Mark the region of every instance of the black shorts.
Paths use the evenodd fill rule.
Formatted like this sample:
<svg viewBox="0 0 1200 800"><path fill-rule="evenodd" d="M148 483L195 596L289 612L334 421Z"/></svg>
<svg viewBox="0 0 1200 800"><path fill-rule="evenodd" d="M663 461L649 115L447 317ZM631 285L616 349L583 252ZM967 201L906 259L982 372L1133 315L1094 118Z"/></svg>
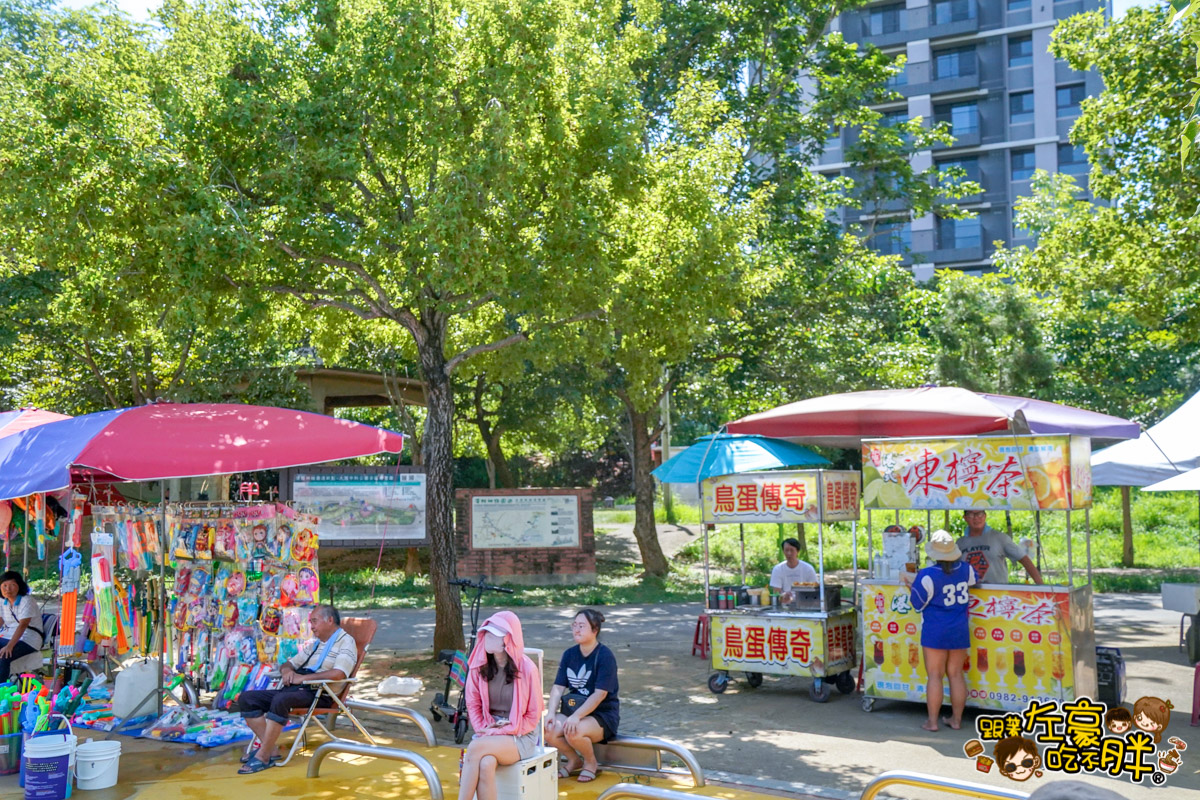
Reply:
<svg viewBox="0 0 1200 800"><path fill-rule="evenodd" d="M242 717L249 719L263 716L281 725L286 724L289 712L293 709L307 709L312 703L317 694L315 689L301 686L272 690L254 690L242 692L236 700ZM321 709L333 706L333 700L325 694L318 705Z"/></svg>

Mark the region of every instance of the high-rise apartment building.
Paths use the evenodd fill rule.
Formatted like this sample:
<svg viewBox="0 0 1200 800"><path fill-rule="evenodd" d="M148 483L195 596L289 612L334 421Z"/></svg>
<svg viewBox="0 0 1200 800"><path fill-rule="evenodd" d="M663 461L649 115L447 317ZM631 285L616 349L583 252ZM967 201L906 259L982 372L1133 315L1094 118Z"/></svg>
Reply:
<svg viewBox="0 0 1200 800"><path fill-rule="evenodd" d="M1025 232L1013 227L1014 200L1030 193L1030 179L1035 169L1073 174L1086 189L1088 165L1083 150L1070 144L1068 135L1084 97L1100 92L1101 82L1097 74L1077 72L1048 52L1051 33L1057 22L1079 12L1109 8L1104 0L882 0L842 14L833 25L849 41L872 43L891 55L906 54L908 66L890 84L903 98L877 107L886 119L899 120L920 116L926 120L949 123L956 142L915 155L915 168L958 166L983 190L958 202L976 215L966 220L941 219L932 214L910 220L876 209L844 210L844 222L849 226L866 221L862 214L875 213L880 233L872 238L872 245L882 252L903 253L919 280L930 277L934 269L953 268L976 272L988 270L996 240L1012 244L1030 243ZM830 138L817 169L825 174L850 170L842 155L855 133L847 130Z"/></svg>

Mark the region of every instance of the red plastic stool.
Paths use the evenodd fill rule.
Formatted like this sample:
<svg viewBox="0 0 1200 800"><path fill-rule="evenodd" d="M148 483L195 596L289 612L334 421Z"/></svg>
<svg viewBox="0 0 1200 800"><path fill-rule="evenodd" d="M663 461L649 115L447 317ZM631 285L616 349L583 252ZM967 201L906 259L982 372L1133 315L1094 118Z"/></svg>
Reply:
<svg viewBox="0 0 1200 800"><path fill-rule="evenodd" d="M1193 727L1200 726L1200 662L1195 665L1193 688L1193 698L1192 713L1190 723Z"/></svg>
<svg viewBox="0 0 1200 800"><path fill-rule="evenodd" d="M710 635L710 617L706 614L701 614L698 618L695 628L692 649L692 655L707 658L709 653Z"/></svg>

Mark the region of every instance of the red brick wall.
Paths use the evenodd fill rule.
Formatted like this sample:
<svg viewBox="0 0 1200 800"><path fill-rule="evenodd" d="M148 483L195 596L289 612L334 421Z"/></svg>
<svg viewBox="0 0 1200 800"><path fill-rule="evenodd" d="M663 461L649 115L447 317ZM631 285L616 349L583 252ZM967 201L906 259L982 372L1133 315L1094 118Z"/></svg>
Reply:
<svg viewBox="0 0 1200 800"><path fill-rule="evenodd" d="M595 543L593 525L593 498L591 489L517 489L513 490L461 489L456 491L455 514L455 541L457 553L457 572L460 577L475 577L482 573L503 582L541 585L595 583L596 577ZM471 503L474 496L528 496L534 495L576 495L579 503L580 547L476 549L472 546L471 529Z"/></svg>

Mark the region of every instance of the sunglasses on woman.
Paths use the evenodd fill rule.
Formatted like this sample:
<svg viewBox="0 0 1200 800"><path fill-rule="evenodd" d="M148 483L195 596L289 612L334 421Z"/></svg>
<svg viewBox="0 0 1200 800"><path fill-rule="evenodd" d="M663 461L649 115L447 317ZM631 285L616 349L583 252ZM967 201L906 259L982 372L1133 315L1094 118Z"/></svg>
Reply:
<svg viewBox="0 0 1200 800"><path fill-rule="evenodd" d="M1000 769L1005 772L1013 772L1020 768L1032 768L1035 762L1034 758L1027 757L1019 763L1007 762L1001 765Z"/></svg>

